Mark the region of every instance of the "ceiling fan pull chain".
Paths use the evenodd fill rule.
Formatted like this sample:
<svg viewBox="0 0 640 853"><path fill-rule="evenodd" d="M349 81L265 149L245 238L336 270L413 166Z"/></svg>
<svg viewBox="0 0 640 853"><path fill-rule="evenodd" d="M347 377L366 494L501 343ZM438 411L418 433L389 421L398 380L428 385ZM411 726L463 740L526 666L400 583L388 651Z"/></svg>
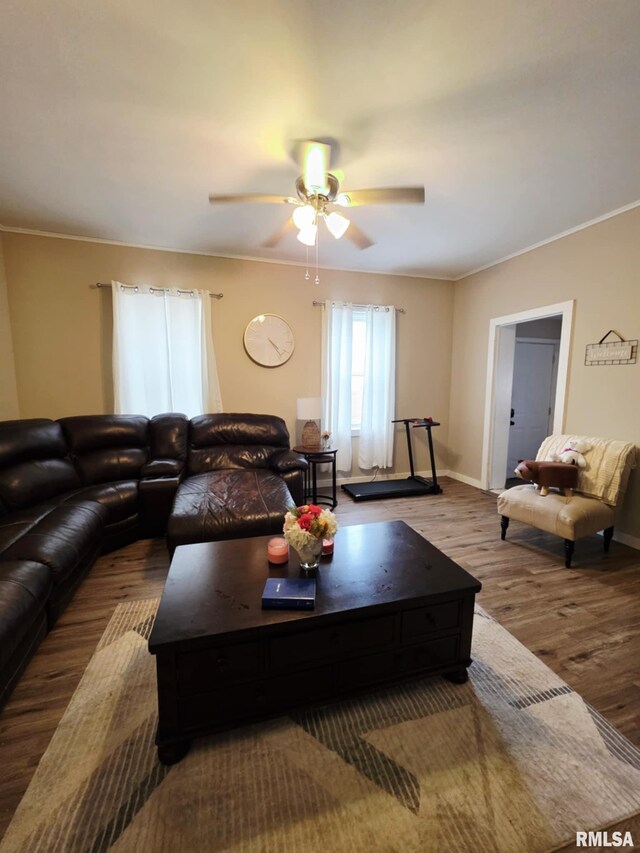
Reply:
<svg viewBox="0 0 640 853"><path fill-rule="evenodd" d="M315 250L316 257L315 259L316 271L315 284L318 285L320 284L320 280L318 272L318 256L319 234L319 229L316 233Z"/></svg>
<svg viewBox="0 0 640 853"><path fill-rule="evenodd" d="M309 264L308 251L308 246L305 246L306 252L306 269L305 274L304 276L305 280L309 280L310 276L308 268Z"/></svg>

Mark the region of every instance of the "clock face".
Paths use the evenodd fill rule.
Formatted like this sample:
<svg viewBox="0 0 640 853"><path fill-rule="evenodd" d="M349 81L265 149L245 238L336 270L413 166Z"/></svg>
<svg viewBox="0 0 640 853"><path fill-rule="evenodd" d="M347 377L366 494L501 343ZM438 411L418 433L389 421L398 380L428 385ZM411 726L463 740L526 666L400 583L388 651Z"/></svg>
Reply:
<svg viewBox="0 0 640 853"><path fill-rule="evenodd" d="M292 330L285 320L275 314L261 314L256 317L248 324L244 334L244 346L249 357L258 364L267 367L276 367L282 365L288 361L294 351L294 338Z"/></svg>

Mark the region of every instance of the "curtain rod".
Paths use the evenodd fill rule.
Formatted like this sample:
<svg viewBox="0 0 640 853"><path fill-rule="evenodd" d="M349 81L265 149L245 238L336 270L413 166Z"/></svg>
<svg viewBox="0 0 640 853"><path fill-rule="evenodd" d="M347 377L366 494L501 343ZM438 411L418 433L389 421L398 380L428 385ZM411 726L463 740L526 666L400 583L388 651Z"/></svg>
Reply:
<svg viewBox="0 0 640 853"><path fill-rule="evenodd" d="M110 288L112 287L111 283L105 283L97 282L95 285L96 288ZM164 292L169 290L169 288L161 288L149 287L149 292ZM224 293L218 293L208 292L209 297L219 299L223 298ZM191 295L195 293L194 289L186 290L177 289L177 293L182 294L189 294ZM132 289L137 293L139 289L138 286L122 284L121 286L127 288Z"/></svg>
<svg viewBox="0 0 640 853"><path fill-rule="evenodd" d="M314 306L318 306L325 307L325 302L321 301L314 300L312 304ZM353 308L365 308L369 306L362 304L353 304ZM397 312L405 314L406 310L403 308L396 308ZM380 306L373 306L375 310L380 310ZM389 310L385 306L385 310Z"/></svg>

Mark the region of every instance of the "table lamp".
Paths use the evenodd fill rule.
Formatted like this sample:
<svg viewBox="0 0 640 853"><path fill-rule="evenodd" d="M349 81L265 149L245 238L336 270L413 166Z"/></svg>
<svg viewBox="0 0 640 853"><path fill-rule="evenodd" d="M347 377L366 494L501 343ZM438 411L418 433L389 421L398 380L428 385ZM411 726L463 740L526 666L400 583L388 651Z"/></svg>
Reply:
<svg viewBox="0 0 640 853"><path fill-rule="evenodd" d="M322 398L318 397L311 398L297 398L297 417L298 421L306 421L302 427L301 440L302 446L307 447L318 447L320 444L320 435L319 422L322 416Z"/></svg>

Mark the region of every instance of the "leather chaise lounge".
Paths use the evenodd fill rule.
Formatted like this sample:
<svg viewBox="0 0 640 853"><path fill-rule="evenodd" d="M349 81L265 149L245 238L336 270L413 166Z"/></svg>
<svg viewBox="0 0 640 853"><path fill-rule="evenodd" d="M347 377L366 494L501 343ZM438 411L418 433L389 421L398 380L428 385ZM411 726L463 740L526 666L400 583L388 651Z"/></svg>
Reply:
<svg viewBox="0 0 640 853"><path fill-rule="evenodd" d="M167 541L171 553L180 544L228 539L282 532L284 510L294 502L299 505L303 501L301 472L306 464L300 455L289 450L289 435L283 420L256 415L243 415L241 419L222 415L202 415L191 420L189 432L189 444L184 481L179 485L168 522Z"/></svg>
<svg viewBox="0 0 640 853"><path fill-rule="evenodd" d="M113 550L140 538L164 535L169 530L169 548L188 542L256 535L279 531L288 505L302 502L305 460L289 450L289 436L283 419L274 416L238 414L203 415L190 421L182 414L165 414L154 417L102 415L0 422L0 707L6 701L22 670L46 633L55 623L99 553Z"/></svg>

